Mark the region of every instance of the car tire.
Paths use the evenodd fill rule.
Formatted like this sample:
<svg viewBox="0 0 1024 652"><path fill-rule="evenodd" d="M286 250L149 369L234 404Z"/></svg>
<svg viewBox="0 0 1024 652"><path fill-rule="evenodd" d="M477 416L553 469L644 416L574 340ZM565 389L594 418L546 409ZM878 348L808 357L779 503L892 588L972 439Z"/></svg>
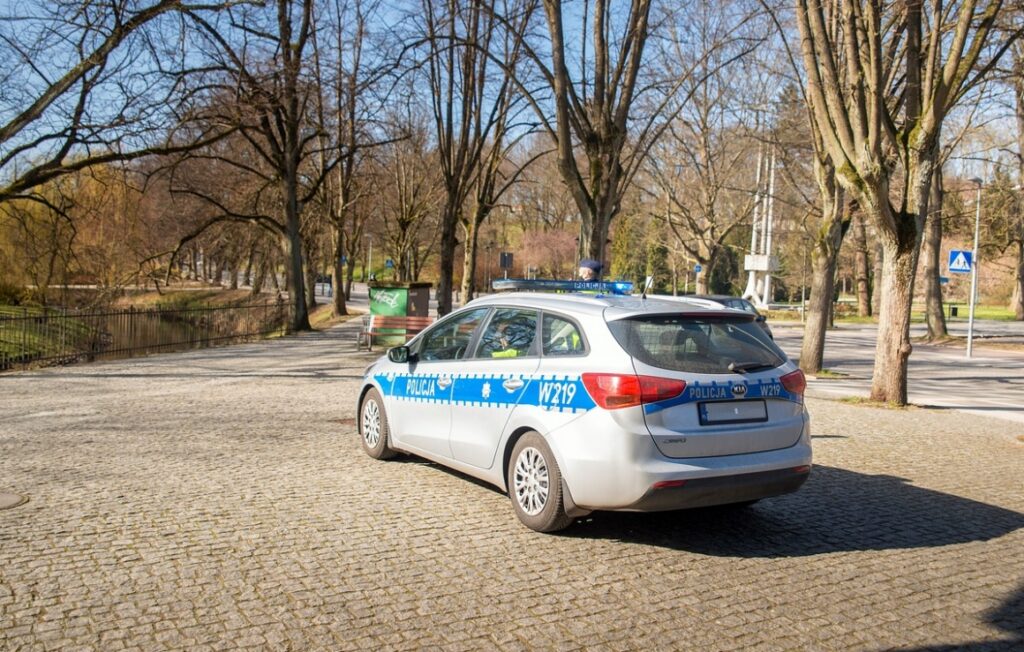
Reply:
<svg viewBox="0 0 1024 652"><path fill-rule="evenodd" d="M516 514L522 523L534 531L548 533L564 529L574 521L566 514L563 499L561 474L554 456L544 438L536 432L527 432L517 441L510 458L507 473L508 493Z"/></svg>
<svg viewBox="0 0 1024 652"><path fill-rule="evenodd" d="M370 389L365 395L360 405L359 414L359 433L364 451L372 458L383 460L395 457L397 452L390 447L390 431L382 397L376 389Z"/></svg>

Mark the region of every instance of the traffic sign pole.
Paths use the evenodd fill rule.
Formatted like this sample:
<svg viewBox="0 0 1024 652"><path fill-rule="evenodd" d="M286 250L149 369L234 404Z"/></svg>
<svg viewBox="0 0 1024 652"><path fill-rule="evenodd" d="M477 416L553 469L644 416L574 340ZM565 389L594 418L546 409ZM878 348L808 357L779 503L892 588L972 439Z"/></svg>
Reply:
<svg viewBox="0 0 1024 652"><path fill-rule="evenodd" d="M979 237L980 211L981 205L981 179L976 179L977 186L976 207L976 214L971 266L971 293L969 307L969 318L966 357L971 359L973 352L973 331L975 315L975 308L977 293L977 282L979 258L978 259Z"/></svg>

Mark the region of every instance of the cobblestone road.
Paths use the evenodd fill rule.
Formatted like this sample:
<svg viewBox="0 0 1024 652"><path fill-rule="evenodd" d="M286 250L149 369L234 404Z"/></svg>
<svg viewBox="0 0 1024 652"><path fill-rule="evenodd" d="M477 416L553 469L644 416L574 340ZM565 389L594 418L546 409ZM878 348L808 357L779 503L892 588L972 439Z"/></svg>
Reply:
<svg viewBox="0 0 1024 652"><path fill-rule="evenodd" d="M795 495L764 501L745 513L709 510L664 514L595 514L558 536L534 534L519 525L502 493L417 459L378 463L362 454L355 432L353 399L368 356L353 354L351 333L337 330L286 340L136 360L0 376L0 491L28 495L29 503L0 512L0 650L243 649L740 649L1022 649L1024 645L1024 443L1022 426L949 411L888 411L811 399L817 467L806 487Z"/></svg>

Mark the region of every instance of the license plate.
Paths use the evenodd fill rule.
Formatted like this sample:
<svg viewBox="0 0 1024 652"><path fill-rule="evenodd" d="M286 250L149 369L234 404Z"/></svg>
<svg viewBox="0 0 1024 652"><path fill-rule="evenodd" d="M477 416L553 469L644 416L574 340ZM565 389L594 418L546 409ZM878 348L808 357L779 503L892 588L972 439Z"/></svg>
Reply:
<svg viewBox="0 0 1024 652"><path fill-rule="evenodd" d="M714 424L724 424L768 421L765 400L744 400L739 401L705 402L698 404L700 420L703 425Z"/></svg>

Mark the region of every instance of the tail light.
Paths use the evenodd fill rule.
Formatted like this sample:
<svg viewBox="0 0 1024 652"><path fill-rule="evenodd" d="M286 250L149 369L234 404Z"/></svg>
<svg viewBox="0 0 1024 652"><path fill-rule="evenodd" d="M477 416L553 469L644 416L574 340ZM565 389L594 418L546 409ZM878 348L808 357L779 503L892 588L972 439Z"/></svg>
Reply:
<svg viewBox="0 0 1024 652"><path fill-rule="evenodd" d="M588 392L597 405L605 409L617 409L666 400L680 395L686 387L685 381L673 379L625 374L583 373L582 380Z"/></svg>
<svg viewBox="0 0 1024 652"><path fill-rule="evenodd" d="M793 394L803 396L807 385L805 376L802 370L797 370L784 375L779 379L786 390Z"/></svg>

